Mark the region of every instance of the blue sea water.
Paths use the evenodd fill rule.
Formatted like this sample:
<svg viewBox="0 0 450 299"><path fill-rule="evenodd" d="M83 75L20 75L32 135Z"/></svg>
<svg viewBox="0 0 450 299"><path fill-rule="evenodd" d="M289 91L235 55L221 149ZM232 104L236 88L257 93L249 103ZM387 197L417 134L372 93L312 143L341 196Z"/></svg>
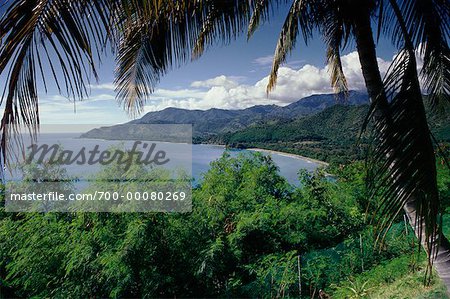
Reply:
<svg viewBox="0 0 450 299"><path fill-rule="evenodd" d="M165 151L170 154L170 162L167 167L181 167L187 170L188 173L191 173L196 183L200 182L204 173L208 171L211 162L221 157L226 149L222 146L213 145L197 144L161 143L157 143L157 148ZM59 144L64 150L79 151L83 146L90 150L96 145L100 145L103 150L120 144L128 148L132 147L134 141L122 141L90 139L79 138L79 133L67 133L63 134L57 133L51 134L40 134L37 144ZM279 168L280 174L293 184L298 184L298 170L305 169L309 171L313 171L320 166L316 163L299 158L275 153L271 153L272 159ZM97 172L100 166L84 165L86 166L70 165L66 167L69 173L76 176L81 175L85 176ZM236 156L241 153L250 152L246 150L228 150L231 156Z"/></svg>

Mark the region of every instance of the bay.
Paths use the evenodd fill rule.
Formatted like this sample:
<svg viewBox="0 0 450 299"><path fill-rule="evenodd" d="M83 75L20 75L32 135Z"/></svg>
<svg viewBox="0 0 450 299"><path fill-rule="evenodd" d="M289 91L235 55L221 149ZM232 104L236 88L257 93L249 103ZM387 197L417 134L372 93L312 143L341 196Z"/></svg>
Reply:
<svg viewBox="0 0 450 299"><path fill-rule="evenodd" d="M210 163L220 158L226 150L233 157L241 154L250 154L251 150L226 149L222 146L206 144L186 144L159 142L155 142L158 149L163 150L170 154L170 163L166 166L170 167L182 167L189 173L191 173L194 179L194 184L201 182L202 175L207 172L210 167ZM38 144L59 144L62 149L77 152L83 147L87 149L92 149L98 144L100 148L105 149L120 145L128 149L132 147L135 141L124 141L78 138L79 134L75 133L44 133L39 135L38 140ZM270 155L279 169L280 174L284 177L292 184L298 184L298 172L301 168L309 171L313 171L319 167L322 163L305 158L293 155L275 152L269 152L262 151L263 155ZM92 174L99 170L100 165L70 165L65 167L70 174L74 176Z"/></svg>

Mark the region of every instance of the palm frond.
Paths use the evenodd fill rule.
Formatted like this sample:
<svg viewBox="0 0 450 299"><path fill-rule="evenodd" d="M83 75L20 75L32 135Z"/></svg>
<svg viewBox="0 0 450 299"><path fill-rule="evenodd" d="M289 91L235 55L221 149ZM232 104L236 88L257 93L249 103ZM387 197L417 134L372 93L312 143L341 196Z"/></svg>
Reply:
<svg viewBox="0 0 450 299"><path fill-rule="evenodd" d="M214 30L214 24L212 20L213 16L214 15L209 15L204 22L202 28L197 37L196 40L195 44L192 51L192 59L194 60L199 58L205 51L205 45L208 44L208 38L212 33Z"/></svg>
<svg viewBox="0 0 450 299"><path fill-rule="evenodd" d="M336 93L342 93L346 94L348 91L348 84L343 70L341 58L341 49L346 47L351 33L351 29L350 18L343 13L348 10L342 8L340 2L337 6L334 0L326 3L321 18L322 21L320 26L325 43L327 46L327 62L329 69L331 80L331 85Z"/></svg>
<svg viewBox="0 0 450 299"><path fill-rule="evenodd" d="M415 56L415 49L406 26L402 19L400 10L395 7L400 29L404 35L404 41L403 50L397 55L388 72L384 82L387 96L390 100L389 109L390 113L389 118L373 118L374 122L376 145L374 149L372 175L369 180L369 187L373 197L382 198L380 203L374 214L380 216L377 226L380 231L386 232L397 216L407 207L410 215L415 215L411 222L416 224L414 228L425 247L429 256L430 266L436 252L433 247L441 234L440 215L440 200L437 190L435 156L426 117L417 70L417 64Z"/></svg>
<svg viewBox="0 0 450 299"><path fill-rule="evenodd" d="M328 69L330 73L331 82L331 86L332 86L336 94L342 93L347 94L348 92L348 85L347 80L344 73L342 65L340 50L339 48L328 47L327 52L327 59Z"/></svg>
<svg viewBox="0 0 450 299"><path fill-rule="evenodd" d="M437 107L441 103L450 103L449 93L450 89L450 51L448 43L450 36L450 3L446 0L398 0L395 2L401 11L406 29L410 35L411 41L417 51L423 58L423 65L421 75L423 79L425 89L428 94L433 107ZM391 1L385 1L386 5L391 7L384 7L384 17L380 19L380 27L392 35L394 41L400 48L404 40L404 36L400 24L395 20L397 17L393 10Z"/></svg>
<svg viewBox="0 0 450 299"><path fill-rule="evenodd" d="M119 22L119 38L118 53L116 59L117 65L115 73L116 98L132 116L142 112L146 101L149 99L161 77L174 66L178 66L187 61L190 56L191 42L197 31L196 25L199 8L194 1L144 1L140 2L132 1L125 1L120 9L124 13ZM185 16L190 15L193 17L189 19Z"/></svg>
<svg viewBox="0 0 450 299"><path fill-rule="evenodd" d="M0 74L7 74L1 102L5 107L1 124L1 153L3 160L7 161L7 141L14 133L18 126L24 126L33 134L37 130L39 122L38 112L37 79L41 80L45 88L49 79L44 74L44 64L52 70L53 79L57 87L69 97L80 100L87 92L87 83L91 75L96 76L93 44L98 48L103 47L106 39L104 35L105 30L92 30L106 27L102 21L107 19L105 14L107 3L103 1L92 2L85 0L74 1L64 0L50 0L44 1L30 0L8 1L5 13L0 20ZM48 52L53 52L57 57L52 59ZM55 69L61 69L61 74L57 73Z"/></svg>
<svg viewBox="0 0 450 299"><path fill-rule="evenodd" d="M141 111L143 108L144 101L149 94L153 91L153 87L160 78L152 74L146 67L157 63L153 61L152 46L148 38L143 38L139 26L127 34L127 38L121 41L117 56L117 65L115 82L118 102L123 104L125 109L129 111Z"/></svg>
<svg viewBox="0 0 450 299"><path fill-rule="evenodd" d="M252 1L218 1L208 0L210 1L205 1L199 14L199 18L196 18L197 27L201 29L200 30L194 40L194 44L192 52L193 59L200 57L208 46L212 45L217 42L221 42L224 44L228 44L231 40L235 39L238 35L242 34L247 27L250 19L250 15L254 6Z"/></svg>
<svg viewBox="0 0 450 299"><path fill-rule="evenodd" d="M425 117L425 113L414 61L414 53L405 51L398 55L386 79L390 100L391 123L388 124L385 118L374 118L375 136L377 144L374 150L372 165L376 167L371 172L369 188L373 196L381 199L378 209L373 214L382 216L377 226L380 231L386 232L397 216L402 212L405 205L416 210L417 215L413 222L417 224L415 228L419 236L424 236L422 241L428 243L428 249L439 234L440 230L439 218L440 206L440 200L437 191L436 175L434 150L430 138L430 134Z"/></svg>
<svg viewBox="0 0 450 299"><path fill-rule="evenodd" d="M424 62L421 74L423 78L426 92L429 96L431 107L436 109L444 105L450 104L450 49L447 44L442 46L441 48L432 48L427 42L424 58Z"/></svg>
<svg viewBox="0 0 450 299"><path fill-rule="evenodd" d="M152 93L161 76L165 74L173 65L177 61L186 61L189 45L185 43L183 47L175 46L181 44L180 40L186 41L186 34L179 26L170 30L171 24L165 21L162 21L153 25L151 29L146 28L146 25L141 26L140 24L128 32L126 36L120 43L117 58L117 63L115 83L116 85L117 99L132 116L142 111L145 103Z"/></svg>
<svg viewBox="0 0 450 299"><path fill-rule="evenodd" d="M191 59L195 59L201 56L207 47L219 42L226 44L244 32L247 27L250 17L250 13L255 6L254 1L216 1L210 0L198 1L194 0L182 1L144 1L138 2L129 0L124 1L120 10L123 14L120 18L119 33L121 42L119 46L115 81L118 100L131 115L141 112L145 103L150 97L161 77L173 67L177 67Z"/></svg>
<svg viewBox="0 0 450 299"><path fill-rule="evenodd" d="M247 32L247 39L251 39L250 38L255 32L260 25L262 21L268 20L269 16L270 8L270 4L271 4L269 0L255 0L255 1Z"/></svg>
<svg viewBox="0 0 450 299"><path fill-rule="evenodd" d="M313 30L316 26L315 19L314 10L320 6L319 1L294 0L281 30L274 55L273 62L268 84L266 89L268 93L274 89L276 84L279 68L286 60L288 54L294 49L299 33L301 32L306 44L311 36L312 36Z"/></svg>

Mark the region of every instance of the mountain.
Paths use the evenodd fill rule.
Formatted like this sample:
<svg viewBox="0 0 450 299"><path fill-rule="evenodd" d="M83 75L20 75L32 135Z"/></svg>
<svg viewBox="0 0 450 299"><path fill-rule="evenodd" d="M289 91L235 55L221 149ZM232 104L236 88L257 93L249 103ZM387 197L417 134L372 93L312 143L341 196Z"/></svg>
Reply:
<svg viewBox="0 0 450 299"><path fill-rule="evenodd" d="M281 107L273 105L257 106L241 110L227 110L214 108L207 110L188 110L176 108L167 108L161 111L153 112L149 112L140 119L130 122L132 124L193 124L193 135L197 137L213 135L220 133L235 131L242 129L253 123L260 121L267 117L273 112Z"/></svg>
<svg viewBox="0 0 450 299"><path fill-rule="evenodd" d="M334 94L321 94L306 97L284 107L273 105L259 105L240 110L211 109L207 110L189 110L177 108L167 108L161 111L151 112L146 114L141 118L130 122L127 124L193 124L193 136L195 141L201 141L206 140L213 136L243 130L251 125L269 123L273 121L297 119L309 115L314 114L334 105L339 101ZM82 135L83 138L96 138L109 139L126 138L128 130L126 123L122 125L105 128L100 128L92 130ZM345 100L348 105L360 105L368 103L368 98L366 93L351 91L347 99ZM114 135L110 133L114 131Z"/></svg>
<svg viewBox="0 0 450 299"><path fill-rule="evenodd" d="M368 97L366 93L355 91L350 91L347 98L340 97L334 94L322 94L309 96L302 99L287 106L283 107L279 111L275 111L271 114L274 116L288 118L296 118L317 113L329 107L333 106L337 104L354 105L361 105L368 104Z"/></svg>
<svg viewBox="0 0 450 299"><path fill-rule="evenodd" d="M364 158L367 153L366 149L369 144L370 124L366 134L361 134L361 129L369 111L369 105L341 105L337 104L329 107L320 112L300 118L285 120L281 119L266 124L253 124L242 130L218 135L210 139L211 143L223 144L235 148L258 148L293 153L328 162L346 163L351 160ZM450 115L431 110L426 105L430 129L438 142L450 143Z"/></svg>
<svg viewBox="0 0 450 299"><path fill-rule="evenodd" d="M364 153L359 148L355 146L364 120L367 115L369 109L369 105L333 105L318 113L306 116L302 118L287 120L279 120L269 124L255 124L239 131L218 135L211 139L210 142L215 143L224 144L229 147L246 148L260 148L297 154L329 162L334 162L343 163L355 159L360 159ZM365 145L365 139L362 137L360 145Z"/></svg>

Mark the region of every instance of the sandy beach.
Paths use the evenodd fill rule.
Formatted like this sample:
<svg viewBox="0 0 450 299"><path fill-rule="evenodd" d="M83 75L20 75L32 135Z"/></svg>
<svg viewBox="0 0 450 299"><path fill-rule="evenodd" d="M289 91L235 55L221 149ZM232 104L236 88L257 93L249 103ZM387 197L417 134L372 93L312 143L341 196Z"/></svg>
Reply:
<svg viewBox="0 0 450 299"><path fill-rule="evenodd" d="M265 153L271 154L275 154L299 159L304 160L309 162L318 164L322 166L327 166L330 164L323 161L318 160L303 156L295 154L277 151L264 149L256 148L249 148L245 150L247 150Z"/></svg>

